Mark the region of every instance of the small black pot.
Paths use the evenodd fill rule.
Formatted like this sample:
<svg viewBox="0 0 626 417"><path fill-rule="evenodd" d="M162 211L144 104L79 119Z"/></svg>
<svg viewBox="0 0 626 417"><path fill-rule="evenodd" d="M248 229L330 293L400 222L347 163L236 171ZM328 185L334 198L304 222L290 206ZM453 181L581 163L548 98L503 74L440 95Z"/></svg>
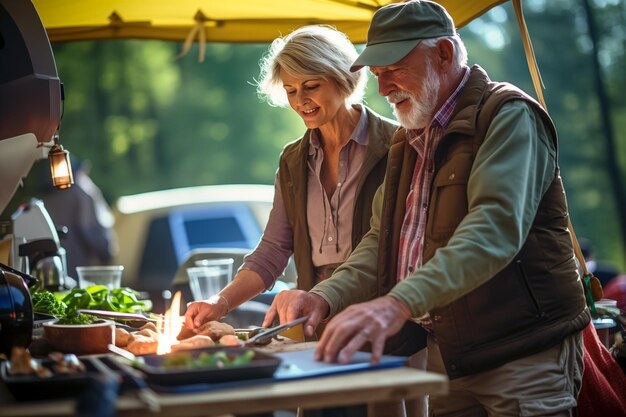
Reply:
<svg viewBox="0 0 626 417"><path fill-rule="evenodd" d="M0 268L0 353L4 353L8 357L10 357L11 349L16 346L27 348L30 344L32 339L33 321L34 317L30 293L24 279L19 275Z"/></svg>

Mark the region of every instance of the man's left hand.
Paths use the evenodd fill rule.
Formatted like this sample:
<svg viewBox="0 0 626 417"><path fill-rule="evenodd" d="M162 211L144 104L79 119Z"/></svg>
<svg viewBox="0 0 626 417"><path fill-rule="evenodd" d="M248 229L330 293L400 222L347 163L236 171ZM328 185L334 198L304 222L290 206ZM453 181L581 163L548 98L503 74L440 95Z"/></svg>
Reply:
<svg viewBox="0 0 626 417"><path fill-rule="evenodd" d="M406 320L411 317L410 311L405 304L389 296L384 296L371 301L350 306L332 319L326 327L315 353L315 359L319 361L345 363L349 361L353 354L367 342L371 342L372 348L372 364L377 364L383 352L386 339L399 331L403 326Z"/></svg>

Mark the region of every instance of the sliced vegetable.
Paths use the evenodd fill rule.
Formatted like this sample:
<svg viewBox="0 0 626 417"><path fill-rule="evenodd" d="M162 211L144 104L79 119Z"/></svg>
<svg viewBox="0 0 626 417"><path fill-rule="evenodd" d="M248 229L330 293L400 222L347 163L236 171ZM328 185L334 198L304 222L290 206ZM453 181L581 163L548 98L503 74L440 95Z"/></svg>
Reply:
<svg viewBox="0 0 626 417"><path fill-rule="evenodd" d="M94 316L86 314L78 313L74 310L70 310L68 309L65 315L58 320L58 324L75 325L89 324L93 323L99 319Z"/></svg>
<svg viewBox="0 0 626 417"><path fill-rule="evenodd" d="M200 368L204 367L215 368L223 368L246 365L251 362L255 354L254 350L247 350L239 355L229 355L223 351L218 351L214 353L202 352L196 357L188 353L182 353L168 356L160 365L165 368Z"/></svg>

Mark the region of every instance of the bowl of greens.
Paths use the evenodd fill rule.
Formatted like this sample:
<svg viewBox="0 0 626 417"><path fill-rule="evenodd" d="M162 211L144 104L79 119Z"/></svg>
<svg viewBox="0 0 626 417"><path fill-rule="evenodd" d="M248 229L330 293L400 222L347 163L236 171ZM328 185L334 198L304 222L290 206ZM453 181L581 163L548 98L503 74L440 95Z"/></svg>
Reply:
<svg viewBox="0 0 626 417"><path fill-rule="evenodd" d="M31 293L33 312L52 315L56 319L42 324L43 334L51 349L67 353L84 354L107 353L107 344L114 344L115 322L78 312L83 309L106 310L116 312L131 313L146 312L151 306L150 300L140 300L136 291L125 287L111 290L104 286L94 286L86 288L75 288L68 292L38 291Z"/></svg>
<svg viewBox="0 0 626 417"><path fill-rule="evenodd" d="M112 320L95 319L94 321L86 324L62 324L60 320L43 323L43 336L47 341L52 350L79 355L95 354L108 352L107 345L115 343L115 324Z"/></svg>

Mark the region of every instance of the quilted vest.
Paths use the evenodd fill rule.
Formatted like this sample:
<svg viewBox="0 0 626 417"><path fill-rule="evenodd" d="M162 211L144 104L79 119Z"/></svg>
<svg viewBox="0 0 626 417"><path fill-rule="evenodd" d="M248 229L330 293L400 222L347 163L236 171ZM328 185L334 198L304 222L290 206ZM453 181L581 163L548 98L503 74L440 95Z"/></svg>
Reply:
<svg viewBox="0 0 626 417"><path fill-rule="evenodd" d="M566 336L583 329L590 319L575 262L568 226L568 213L563 185L557 167L552 183L542 199L527 239L513 260L487 282L454 302L429 311L449 378L456 378L491 369L510 361L539 352L557 344ZM424 242L423 263L434 256L437 249L446 245L458 225L468 212L467 185L473 162L491 121L502 105L511 100L523 100L533 108L551 131L556 147L556 131L548 115L534 99L510 84L492 82L480 67L473 65L468 82L462 91L450 122L435 153L435 171L431 189ZM416 159L416 153L406 140L405 130L396 133L390 150L379 242L379 295L386 294L396 283L400 231L405 213L405 204Z"/></svg>

